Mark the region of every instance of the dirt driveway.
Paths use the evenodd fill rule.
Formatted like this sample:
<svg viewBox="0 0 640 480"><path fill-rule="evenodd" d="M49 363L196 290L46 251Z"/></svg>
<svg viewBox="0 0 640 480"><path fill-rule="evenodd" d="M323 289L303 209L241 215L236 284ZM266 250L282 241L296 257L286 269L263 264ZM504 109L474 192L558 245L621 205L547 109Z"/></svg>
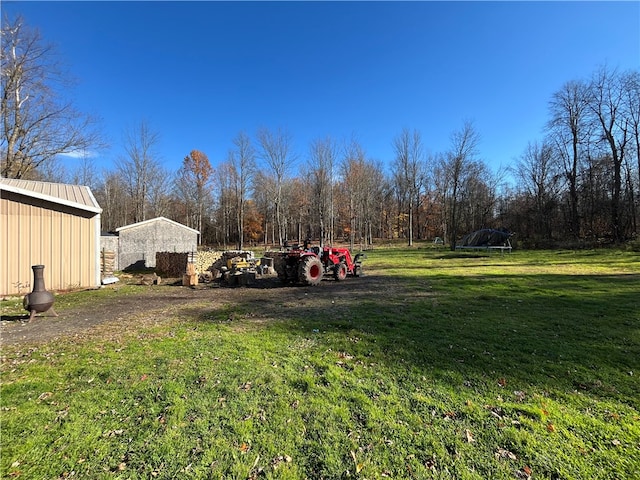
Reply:
<svg viewBox="0 0 640 480"><path fill-rule="evenodd" d="M274 310L286 308L288 304L297 305L321 305L336 302L344 304L361 295L378 295L390 287L379 277L369 275L356 278L349 277L343 282L326 279L317 287L282 285L277 278L262 278L254 286L230 288L209 284L199 285L194 288L171 285L153 286L134 295L123 295L110 299L101 299L89 306L76 307L63 310L57 308L58 318L45 313L37 316L27 324L28 316L3 316L0 322L0 336L2 345L23 344L47 342L60 338L79 338L96 335L111 336L148 325L161 324L171 314L194 315L193 305L204 305L210 310L219 306L237 303L254 304L257 308Z"/></svg>

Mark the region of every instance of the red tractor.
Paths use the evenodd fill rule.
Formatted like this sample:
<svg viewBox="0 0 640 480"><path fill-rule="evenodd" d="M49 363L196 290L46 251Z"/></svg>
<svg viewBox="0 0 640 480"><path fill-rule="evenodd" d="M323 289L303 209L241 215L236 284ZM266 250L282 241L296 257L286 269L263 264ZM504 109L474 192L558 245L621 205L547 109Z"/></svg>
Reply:
<svg viewBox="0 0 640 480"><path fill-rule="evenodd" d="M360 253L353 258L348 248L318 247L310 247L307 241L303 246L297 245L289 246L285 244L286 252L267 252L265 256L273 258L274 266L279 278L284 282L290 282L308 285L318 285L325 276L331 276L338 281L342 281L349 275L356 277L362 275L362 261L364 254Z"/></svg>

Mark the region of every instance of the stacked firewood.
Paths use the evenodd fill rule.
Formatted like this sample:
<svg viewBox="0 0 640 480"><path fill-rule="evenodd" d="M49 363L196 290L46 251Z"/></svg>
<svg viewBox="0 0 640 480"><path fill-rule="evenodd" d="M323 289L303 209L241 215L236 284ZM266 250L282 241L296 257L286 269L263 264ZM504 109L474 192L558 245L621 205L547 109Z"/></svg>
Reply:
<svg viewBox="0 0 640 480"><path fill-rule="evenodd" d="M198 280L203 281L211 281L219 277L223 271L228 269L228 265L229 261L255 258L252 251L239 251L199 251L192 254L188 253L160 252L156 253L156 268L154 270L165 277L174 278L182 278L184 285L194 286L198 284Z"/></svg>
<svg viewBox="0 0 640 480"><path fill-rule="evenodd" d="M113 277L115 268L115 252L109 251L103 249L101 252L100 264L101 274L101 278Z"/></svg>
<svg viewBox="0 0 640 480"><path fill-rule="evenodd" d="M183 277L183 280L182 284L188 286L194 286L198 285L198 275L196 271L195 264L193 263L187 263L186 268L186 272Z"/></svg>
<svg viewBox="0 0 640 480"><path fill-rule="evenodd" d="M163 252L156 252L156 265L155 270L165 277L174 278L179 278L186 273L185 272L188 261L189 253Z"/></svg>
<svg viewBox="0 0 640 480"><path fill-rule="evenodd" d="M198 251L194 263L195 263L196 271L201 274L207 271L212 271L215 265L223 256L223 252L219 251Z"/></svg>

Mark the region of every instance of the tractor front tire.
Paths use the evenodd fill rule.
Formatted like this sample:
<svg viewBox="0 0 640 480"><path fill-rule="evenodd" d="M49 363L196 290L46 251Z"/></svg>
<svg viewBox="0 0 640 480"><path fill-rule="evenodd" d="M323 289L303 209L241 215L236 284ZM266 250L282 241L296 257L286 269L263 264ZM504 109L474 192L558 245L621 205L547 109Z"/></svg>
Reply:
<svg viewBox="0 0 640 480"><path fill-rule="evenodd" d="M356 265L355 267L354 265L353 276L355 277L359 277L363 275L363 270L361 265Z"/></svg>
<svg viewBox="0 0 640 480"><path fill-rule="evenodd" d="M314 286L320 284L323 276L323 265L319 258L315 256L307 256L299 263L298 278L300 283Z"/></svg>
<svg viewBox="0 0 640 480"><path fill-rule="evenodd" d="M342 281L346 279L348 271L347 268L346 264L345 264L341 262L341 263L336 264L334 268L334 277L336 281Z"/></svg>
<svg viewBox="0 0 640 480"><path fill-rule="evenodd" d="M275 255L272 257L273 261L273 267L278 277L282 283L286 283L290 280L287 275L287 269L286 262L285 258L279 255Z"/></svg>

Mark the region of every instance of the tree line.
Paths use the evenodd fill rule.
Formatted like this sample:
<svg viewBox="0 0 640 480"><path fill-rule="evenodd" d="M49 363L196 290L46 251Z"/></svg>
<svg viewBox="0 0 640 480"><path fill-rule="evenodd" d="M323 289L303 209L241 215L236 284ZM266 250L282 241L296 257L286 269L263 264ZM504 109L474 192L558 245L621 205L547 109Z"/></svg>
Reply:
<svg viewBox="0 0 640 480"><path fill-rule="evenodd" d="M480 155L480 131L468 120L451 133L447 151L432 153L419 130L404 128L390 141L395 155L385 163L371 159L357 138L339 141L328 136L315 139L302 151L295 150L292 133L284 129L261 128L252 135L242 130L231 140L227 158L211 163L205 151L187 151L179 169L173 173L163 168L158 151L160 136L145 120L126 131L122 141L124 155L114 161L112 169L97 173L92 158L85 156L76 170L66 172L59 160L59 154L88 151L100 143L95 121L75 110L62 94L65 77L47 60L49 51L35 30L29 30L20 20L2 22L2 137L0 145L2 176L88 184L102 208L102 230L107 231L158 216L166 216L201 232L201 244L240 248L259 244L279 245L311 239L322 244L341 242L366 247L377 239L415 241L444 237L453 249L463 235L482 228L505 228L512 232L520 245L535 247L623 242L637 237L640 208L640 72L599 67L590 78L565 82L549 99L549 115L544 138L531 141L507 169L494 173Z"/></svg>

